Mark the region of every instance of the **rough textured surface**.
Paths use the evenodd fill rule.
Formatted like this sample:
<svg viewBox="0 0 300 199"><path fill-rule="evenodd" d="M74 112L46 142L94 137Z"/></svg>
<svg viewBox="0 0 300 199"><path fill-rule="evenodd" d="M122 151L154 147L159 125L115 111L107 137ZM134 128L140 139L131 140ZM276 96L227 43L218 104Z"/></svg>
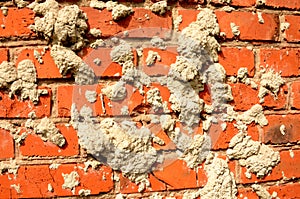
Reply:
<svg viewBox="0 0 300 199"><path fill-rule="evenodd" d="M167 11L167 1L160 1L158 2L157 2L151 5L150 7L151 11L157 14L162 15Z"/></svg>

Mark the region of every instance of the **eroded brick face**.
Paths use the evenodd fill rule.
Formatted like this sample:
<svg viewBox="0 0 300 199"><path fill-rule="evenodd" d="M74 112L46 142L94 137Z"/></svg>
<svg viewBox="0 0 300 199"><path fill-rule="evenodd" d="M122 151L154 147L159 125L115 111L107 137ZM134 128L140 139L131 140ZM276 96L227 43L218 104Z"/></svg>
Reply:
<svg viewBox="0 0 300 199"><path fill-rule="evenodd" d="M254 199L263 197L252 187L259 184L266 193L283 199L300 198L300 136L299 132L300 124L300 29L300 0L266 0L262 1L248 0L211 0L167 1L167 6L161 14L152 7L159 1L133 0L129 1L119 0L119 4L133 7L132 11L117 20L112 20L115 14L120 11L90 7L87 1L59 1L59 10L74 3L83 12L76 17L82 20L75 25L68 21L72 16L65 16L66 24L74 28L82 25L83 30L71 33L71 29L62 29L66 34L61 39L47 19L57 20L58 10L49 15L51 9L35 10L7 1L1 1L0 24L0 165L0 198L27 198L82 197L90 195L103 198L157 198L205 198L205 190L211 185L218 187L212 176L213 167L208 167L213 159L208 155L194 168L188 163L194 159L183 158L185 153L197 158L206 152L199 146L192 148L193 141L199 136L208 136L211 144L207 150L217 158L222 166L216 179L222 179L222 175L229 174L214 194L228 185L233 183L235 198ZM195 83L190 75L193 71L187 71L188 82L193 91L175 96L175 101L188 94L195 97L180 104L178 108L192 106L195 98L202 100L196 105L201 108L197 116L199 120L191 128L187 121L195 116L196 107L186 117L184 123L172 96L180 86L170 89L170 82L160 80L173 74L181 56L190 61L196 59L185 51L192 49L187 40L181 44L184 48L178 48L182 34L193 35L192 47L202 41L204 51L197 58L212 55L213 47L218 50L215 61L225 69L209 81L210 66L214 65L211 57L205 62L192 62L201 73L201 81ZM233 142L242 130L252 141L277 153L280 160L269 168L270 172L262 177L247 171L250 165L244 165L238 157L230 158L227 150L233 148ZM129 42L132 59L129 67L139 70L154 80L148 85L145 79L134 85L142 76L136 76L124 86L126 93L122 99L115 99L107 94L105 89L126 79L127 62L113 60L114 46L123 43L113 37ZM114 162L125 157L114 151L133 151L132 146L143 148L145 144L163 158L162 162L157 160L147 172L136 174L132 168L125 168L129 160L138 166L146 156L128 160L118 168ZM54 45L62 45L81 60L79 66L86 65L93 70L94 76L89 76L78 85L78 73L88 73L74 67L65 56L59 64L53 54ZM4 68L9 61L17 72L23 60L29 60L35 65L36 81L26 80L26 73L20 73L10 82L5 81L14 75ZM111 124L106 132L98 126L102 120L122 118L134 123L134 131L117 129ZM144 139L138 146L134 145L133 134L144 128L148 128L152 135L162 142ZM36 90L40 95L35 103L21 92L30 83L34 83ZM208 13L207 9L213 11L218 27L212 31L211 19L199 22L201 13ZM221 91L227 85L229 91L217 96L220 102L228 106L209 111L216 101L215 85ZM161 115L169 115L174 121L174 128L166 129L162 127ZM277 89L273 87L279 81L273 76L269 82L265 78L265 70L281 76L283 82ZM182 147L172 137L176 127L187 140ZM61 147L52 139L50 129L55 130L65 139ZM70 50L79 34L83 36L85 44L77 49ZM42 22L35 17L42 18L47 12L49 16L37 32L32 26ZM246 112L258 105L262 108L261 114ZM43 118L49 118L49 125L45 128L38 126ZM154 91L159 92L160 97L155 103L149 94ZM227 108L236 114L230 119L224 119ZM100 38L107 44L96 47L91 44ZM165 46L156 45L152 38L162 38ZM110 145L105 145L102 138L111 133ZM102 32L99 37L91 35L91 29L98 29ZM68 73L62 74L60 65L64 60ZM243 114L258 119L253 121L243 120ZM248 71L244 79L239 76L242 68ZM257 123L263 116L268 122L262 126ZM79 110L77 121L74 120L74 109ZM178 73L190 69L186 64ZM188 28L193 26L199 29L188 32ZM166 104L155 110L156 103ZM94 125L94 131L87 127L87 123ZM243 121L247 130L238 127ZM240 147L241 152L246 151L249 146ZM91 115L83 111L90 107ZM107 153L113 153L117 158L113 159ZM46 35L43 28L50 28ZM154 123L153 115L159 117ZM262 98L258 96L265 91Z"/></svg>

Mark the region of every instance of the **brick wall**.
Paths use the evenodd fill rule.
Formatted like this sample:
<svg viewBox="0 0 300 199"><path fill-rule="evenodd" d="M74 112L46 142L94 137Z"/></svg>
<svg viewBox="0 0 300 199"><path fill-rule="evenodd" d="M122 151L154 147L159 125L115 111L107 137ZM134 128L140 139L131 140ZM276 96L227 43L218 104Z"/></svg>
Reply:
<svg viewBox="0 0 300 199"><path fill-rule="evenodd" d="M255 0L233 0L228 4L218 0L204 1L169 1L168 5L170 10L162 16L153 13L144 7L153 3L150 1L120 1L135 8L133 14L117 22L112 20L111 12L105 9L102 11L89 7L89 1L59 1L60 5L77 4L87 15L89 28L99 28L102 32L102 38L109 38L125 31L130 31L129 40L137 43L147 41L156 35L162 35L173 28L173 22L177 15L182 15L182 21L179 26L180 31L196 20L198 12L197 7L214 9L221 30L226 36L217 38L222 47L219 56L219 62L225 68L227 77L236 76L239 68L244 67L248 69L250 78L257 79L260 66L269 67L280 73L286 83L280 87L277 100L268 95L262 105L269 124L263 128L250 123L248 132L254 139L266 144L276 151L280 152L280 162L266 178L258 179L253 175L249 180L245 175L245 168L239 165L236 160L230 160L228 164L234 175L238 190L237 198L260 198L250 186L259 182L271 195L274 191L280 199L300 198L300 137L299 133L300 123L300 44L300 0L265 0L265 4L257 4ZM21 144L16 143L8 130L0 129L0 157L2 165L16 163L19 167L16 174L12 174L9 170L4 168L0 177L0 198L29 198L79 196L79 189L91 190L91 195L101 198L115 198L119 193L128 198L149 198L157 193L165 198L182 198L186 191L199 189L207 184L206 172L200 166L197 170L189 168L183 160L176 160L162 170L151 172L149 176L150 186L139 194L138 185L121 175L120 171L113 171L107 164L84 171L84 162L92 157L79 145L76 130L70 125L71 105L75 100L72 96L77 96L79 107L88 102L82 101L81 93L76 93L78 88L72 75L62 77L48 50L43 57L43 64L39 63L34 57L34 49L40 52L49 44L27 27L34 22L34 12L27 8L18 8L10 1L1 1L0 5L9 7L7 17L0 12L0 54L0 61L9 61L16 64L25 59L31 59L36 66L39 89L44 88L48 89L48 94L40 96L40 102L36 105L29 100L21 101L18 97L10 98L5 88L0 91L0 116L2 121L6 121L22 127L28 118L28 114L34 111L38 120L45 117L52 119L68 143L62 148L41 139L38 135L29 134ZM109 54L111 49L94 50L87 47L76 53L89 63L98 55L106 69L91 65L100 80L96 87L82 86L82 93L87 89L95 89L99 93L108 83L115 82L122 74L121 66L111 61ZM230 83L234 100L231 103L236 111L244 111L259 103L258 91L243 83ZM232 122L227 122L227 129L216 139L212 150L221 154L225 154L229 141L238 132ZM147 53L150 49L159 52L162 65L168 66L176 61L177 52L169 45L166 51L154 48L144 49L144 57L135 57L136 63L144 66ZM119 110L110 106L121 107L119 103L111 102L104 96L104 108L100 100L93 104L96 116L105 117L119 115ZM77 171L80 182L73 193L70 189L63 189L63 174L69 174L73 171ZM134 93L126 100L130 101L129 112L145 105L143 98L139 93ZM151 69L143 68L147 75L155 74L156 69L163 74L168 74L168 69L162 70L158 64ZM231 22L239 26L240 35L236 38L231 31ZM166 101L170 95L168 89L158 86L162 96ZM209 93L204 92L200 94L205 101L210 101ZM286 134L282 135L279 130L281 124L286 126ZM235 9L230 12L223 11L224 7L229 5ZM56 170L48 167L53 163L61 164ZM256 12L261 12L264 22L260 23ZM281 26L285 21L290 25L284 31ZM144 20L146 14L150 20ZM49 190L48 183L54 190ZM222 131L216 127L216 131ZM19 192L15 186L19 186Z"/></svg>

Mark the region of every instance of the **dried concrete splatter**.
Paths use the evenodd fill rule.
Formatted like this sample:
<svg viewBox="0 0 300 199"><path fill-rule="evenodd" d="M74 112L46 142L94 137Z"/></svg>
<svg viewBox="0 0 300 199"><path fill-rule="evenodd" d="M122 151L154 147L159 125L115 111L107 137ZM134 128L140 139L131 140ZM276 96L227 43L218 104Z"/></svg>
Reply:
<svg viewBox="0 0 300 199"><path fill-rule="evenodd" d="M159 52L155 52L151 50L148 52L148 55L146 59L146 65L149 66L153 65L155 62L156 61L161 61L161 58L159 54L157 53Z"/></svg>
<svg viewBox="0 0 300 199"><path fill-rule="evenodd" d="M80 181L79 183L79 174L75 171L70 172L72 173L66 174L62 173L62 176L64 180L64 184L62 186L63 189L70 189L74 195L75 193L75 187L79 185Z"/></svg>
<svg viewBox="0 0 300 199"><path fill-rule="evenodd" d="M159 1L155 3L150 6L150 10L155 13L161 15L165 14L167 10L167 1Z"/></svg>

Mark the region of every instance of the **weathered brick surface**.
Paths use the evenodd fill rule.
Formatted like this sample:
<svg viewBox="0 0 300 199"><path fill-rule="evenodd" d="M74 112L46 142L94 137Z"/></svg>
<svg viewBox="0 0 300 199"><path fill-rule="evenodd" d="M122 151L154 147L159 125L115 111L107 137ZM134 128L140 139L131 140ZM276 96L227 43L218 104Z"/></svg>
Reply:
<svg viewBox="0 0 300 199"><path fill-rule="evenodd" d="M75 127L71 121L71 108L74 103L79 111L85 105L92 109L94 118L100 121L105 118L123 118L121 110L124 106L128 106L131 121L135 121L138 128L145 126L156 136L165 142L161 145L151 142L155 150L165 152L177 150L178 154L183 152L178 147L167 132L163 131L160 122L155 123L147 121L147 114L164 115L163 110L154 111L148 99L147 91L158 87L163 101L166 101L171 116L178 119L175 125L182 132L191 137L197 134L207 134L211 139L211 150L227 162L238 186L237 198L259 199L251 187L252 184L259 183L271 193L276 192L279 198L299 198L300 158L299 142L300 112L299 49L300 33L299 0L265 0L262 6L255 0L233 0L229 3L219 0L211 0L209 7L206 0L168 1L168 11L162 15L156 14L146 7L157 1L132 0L128 1L120 0L122 4L132 6L134 13L118 21L112 21L112 12L106 9L100 10L88 7L88 2L59 1L61 8L68 4L76 3L87 15L88 29L97 28L102 32L101 39L108 41L115 36L119 37L132 44L133 60L135 66L150 76L168 76L170 65L176 62L178 44L177 39L181 31L192 22L197 20L197 15L202 10L195 7L214 9L220 29L225 35L215 37L222 47L218 55L220 63L226 71L226 76L236 76L241 67L247 68L251 79L259 86L261 82L259 71L261 66L279 72L286 82L279 89L278 97L267 94L261 104L265 115L268 120L268 125L261 127L253 122L247 125L247 133L253 140L261 142L280 152L280 163L274 167L269 175L261 179L252 174L250 179L245 176L246 168L241 167L238 160L229 160L226 154L230 141L239 131L236 126L237 121L222 121L223 112L206 113L202 110L199 123L189 130L185 123L178 121L179 113L171 110L170 91L167 86L154 82L148 87L137 88L131 84L126 85L127 94L124 100L113 101L103 94L101 89L118 81L124 76L121 65L111 60L111 52L116 43L93 49L88 44L94 40L86 31L87 44L83 49L76 51L77 55L94 70L97 80L95 84L82 86L74 84L74 75L68 74L65 78L61 75L50 54L51 40L47 43L28 28L34 21L35 14L29 8L19 8L8 2L1 3L8 6L8 15L4 16L5 6L0 13L0 62L9 61L16 65L24 59L29 59L34 63L37 73L37 82L39 89L46 88L50 94L40 96L40 102L36 105L29 100L21 101L19 95L9 97L7 88L2 87L0 91L0 170L4 164L13 164L13 160L20 166L16 176L5 168L0 171L0 198L30 198L83 197L78 195L81 189L90 190L92 197L115 198L118 193L125 194L129 198L154 198L154 192L158 192L165 199L171 198L182 199L186 191L195 191L207 185L210 177L204 168L207 162L203 162L197 169L189 168L184 160L169 156L159 168L149 173L147 179L151 183L139 194L139 184L122 175L120 171L113 171L107 164L101 164L97 169L89 168L84 172L85 161L93 157L80 144ZM25 127L30 112L35 112L37 119L48 117L54 122L66 140L66 146L59 147L48 141L43 141L40 136ZM232 91L233 101L228 102L240 115L256 104L260 104L258 96L259 90L240 82L234 83L226 79ZM205 84L206 71L208 64L199 70L203 74L204 90L198 94L208 106L212 104L211 85ZM6 122L11 122L22 129L16 133L20 135L26 131L30 134L19 144L13 138L12 132L6 131ZM63 188L64 181L63 174L69 174L77 171L79 184L72 190ZM163 37L168 47L164 50L152 46L150 41L153 36ZM146 60L150 50L158 53L162 59L147 67ZM202 129L206 117L212 115L216 117L207 132ZM90 103L85 95L85 91L96 91L96 102ZM177 14L183 19L176 34L174 21ZM239 27L240 35L234 37L231 26L232 22ZM39 63L34 54L35 50L41 54L43 63ZM48 168L52 162L61 164L56 170ZM235 11L227 12L222 9L227 5L234 7ZM287 22L290 26L284 31L280 22ZM260 11L264 22L260 21L257 9ZM94 59L101 59L101 64L97 65ZM5 76L0 74L1 85ZM47 189L50 183L54 190ZM186 101L188 107L190 102Z"/></svg>

